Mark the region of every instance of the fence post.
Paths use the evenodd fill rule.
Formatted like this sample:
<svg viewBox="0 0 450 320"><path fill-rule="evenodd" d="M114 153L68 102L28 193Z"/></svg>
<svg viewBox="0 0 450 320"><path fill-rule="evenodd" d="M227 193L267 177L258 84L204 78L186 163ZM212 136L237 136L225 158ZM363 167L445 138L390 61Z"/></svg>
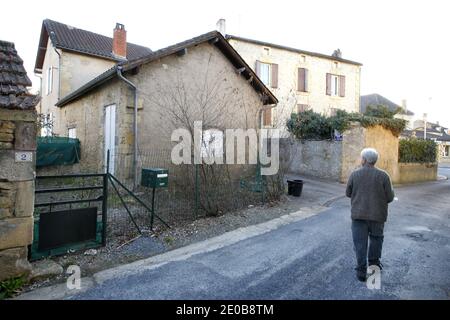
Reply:
<svg viewBox="0 0 450 320"><path fill-rule="evenodd" d="M199 187L198 170L198 164L194 164L195 170L195 204L194 219L197 219L198 215L199 199Z"/></svg>
<svg viewBox="0 0 450 320"><path fill-rule="evenodd" d="M107 225L107 221L108 191L108 183L109 167L110 155L110 151L108 148L107 155L106 172L103 176L103 191L102 212L102 246L106 246Z"/></svg>

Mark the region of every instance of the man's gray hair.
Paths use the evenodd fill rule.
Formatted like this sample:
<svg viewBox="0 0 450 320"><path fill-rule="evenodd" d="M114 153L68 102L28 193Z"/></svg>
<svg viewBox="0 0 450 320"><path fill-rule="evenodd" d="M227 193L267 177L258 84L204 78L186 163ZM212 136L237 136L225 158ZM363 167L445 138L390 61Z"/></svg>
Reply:
<svg viewBox="0 0 450 320"><path fill-rule="evenodd" d="M373 148L364 148L361 153L361 157L367 161L367 163L374 165L377 162L378 158L378 152Z"/></svg>

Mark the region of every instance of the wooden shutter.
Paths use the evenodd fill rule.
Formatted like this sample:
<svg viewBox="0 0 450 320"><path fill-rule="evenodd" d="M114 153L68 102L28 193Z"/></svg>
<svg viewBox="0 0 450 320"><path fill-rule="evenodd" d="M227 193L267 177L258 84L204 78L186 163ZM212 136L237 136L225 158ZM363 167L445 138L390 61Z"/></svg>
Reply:
<svg viewBox="0 0 450 320"><path fill-rule="evenodd" d="M265 110L263 116L263 125L266 126L271 126L272 122L272 109L267 109L269 110Z"/></svg>
<svg viewBox="0 0 450 320"><path fill-rule="evenodd" d="M271 64L271 87L274 88L278 88L278 64Z"/></svg>
<svg viewBox="0 0 450 320"><path fill-rule="evenodd" d="M339 95L340 97L344 97L345 95L345 76L341 75L340 77L339 75Z"/></svg>
<svg viewBox="0 0 450 320"><path fill-rule="evenodd" d="M302 92L306 92L308 91L307 84L307 69L303 68L298 68L298 91Z"/></svg>
<svg viewBox="0 0 450 320"><path fill-rule="evenodd" d="M261 73L261 65L260 61L256 60L255 68L255 72L258 77L260 77Z"/></svg>
<svg viewBox="0 0 450 320"><path fill-rule="evenodd" d="M331 95L331 75L332 74L328 73L326 75L326 95Z"/></svg>

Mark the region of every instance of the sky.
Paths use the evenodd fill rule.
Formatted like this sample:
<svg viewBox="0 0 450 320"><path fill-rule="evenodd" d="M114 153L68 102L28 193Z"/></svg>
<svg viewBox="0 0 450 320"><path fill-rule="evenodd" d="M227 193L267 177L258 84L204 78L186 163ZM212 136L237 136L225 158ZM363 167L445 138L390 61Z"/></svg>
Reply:
<svg viewBox="0 0 450 320"><path fill-rule="evenodd" d="M157 1L139 0L42 0L36 1L26 0L19 3L24 12L17 16L18 6L9 14L3 14L0 23L0 39L15 42L17 51L22 58L35 90L39 88L39 78L35 77L33 72L42 21L47 18L111 37L116 21L124 24L127 31L127 40L156 50L215 29L217 20L221 18L226 19L226 33L331 55L335 49L340 48L343 57L363 64L361 75L361 94L378 93L399 104L406 98L408 107L420 119L425 112L429 121L439 121L442 125L450 127L450 99L447 95L450 91L450 1L446 0L338 0L271 0L250 1L246 0L192 0L188 1L176 0Z"/></svg>

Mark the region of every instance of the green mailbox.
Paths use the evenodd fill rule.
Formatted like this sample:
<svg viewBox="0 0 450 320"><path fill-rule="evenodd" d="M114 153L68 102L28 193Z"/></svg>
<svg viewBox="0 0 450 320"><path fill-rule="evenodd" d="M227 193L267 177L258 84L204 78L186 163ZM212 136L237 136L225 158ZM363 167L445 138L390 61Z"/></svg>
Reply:
<svg viewBox="0 0 450 320"><path fill-rule="evenodd" d="M158 168L142 168L141 183L141 185L146 187L155 188L167 187L168 185L168 169Z"/></svg>

